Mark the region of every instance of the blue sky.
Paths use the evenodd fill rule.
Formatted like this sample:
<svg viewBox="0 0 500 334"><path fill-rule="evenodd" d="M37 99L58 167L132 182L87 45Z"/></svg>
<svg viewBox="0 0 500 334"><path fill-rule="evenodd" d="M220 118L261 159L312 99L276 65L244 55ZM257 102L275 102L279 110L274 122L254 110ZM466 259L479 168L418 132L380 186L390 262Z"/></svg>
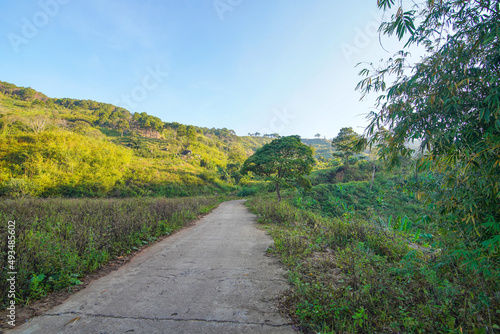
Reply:
<svg viewBox="0 0 500 334"><path fill-rule="evenodd" d="M351 126L361 134L366 123L364 116L372 107L375 96L359 102L360 94L353 89L359 80L356 63L362 61L376 61L381 57L389 57L396 48L384 41L384 47L392 52L384 52L375 33L376 24L382 13L377 11L376 0L335 1L329 0L119 0L38 0L3 2L0 14L0 80L31 87L49 96L88 99L116 104L135 112L146 112L169 122L173 121L201 126L233 129L240 135L257 132L266 133L276 132L282 135L298 134L311 139L317 132L328 138L334 137L342 127Z"/></svg>

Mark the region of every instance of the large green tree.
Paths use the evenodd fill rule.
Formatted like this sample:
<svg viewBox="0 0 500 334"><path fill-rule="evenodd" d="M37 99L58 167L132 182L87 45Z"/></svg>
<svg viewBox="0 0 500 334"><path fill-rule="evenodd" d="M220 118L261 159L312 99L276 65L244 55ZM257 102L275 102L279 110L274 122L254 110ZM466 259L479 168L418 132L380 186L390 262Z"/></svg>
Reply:
<svg viewBox="0 0 500 334"><path fill-rule="evenodd" d="M340 130L338 135L332 141L332 146L336 151L331 154L335 157L341 158L344 162L345 167L349 165L349 158L355 154L359 152L359 148L358 143L361 139L361 136L354 131L351 127L345 127Z"/></svg>
<svg viewBox="0 0 500 334"><path fill-rule="evenodd" d="M411 1L377 0L379 8L395 12L380 28L381 33L406 41L405 49L378 68L363 69L360 74L366 77L356 87L364 93L379 92L377 111L369 115L370 122L366 132L367 144L378 146L380 155L392 164L397 163L400 157L409 156L415 153L406 145L410 141L420 141L420 167L438 171L437 188L432 188L434 201L448 217L442 224L453 221L452 230L461 235L466 247L456 253L470 263L491 261L490 268L498 267L498 256L500 252L500 11L498 0L475 0ZM408 59L408 49L411 45L425 48L426 56L412 66Z"/></svg>
<svg viewBox="0 0 500 334"><path fill-rule="evenodd" d="M298 184L306 186L310 183L303 177L310 173L315 162L312 148L302 143L299 136L288 136L276 139L260 148L250 157L244 163L240 173L244 174L250 172L260 176L264 176L267 180L273 182L277 193L278 200L281 200L281 196L280 189Z"/></svg>

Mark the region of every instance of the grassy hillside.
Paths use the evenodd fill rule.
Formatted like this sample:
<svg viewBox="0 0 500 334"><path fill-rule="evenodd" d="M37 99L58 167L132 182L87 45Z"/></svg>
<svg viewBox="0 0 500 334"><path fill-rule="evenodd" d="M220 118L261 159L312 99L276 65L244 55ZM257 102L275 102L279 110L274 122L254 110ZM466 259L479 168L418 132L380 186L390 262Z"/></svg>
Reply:
<svg viewBox="0 0 500 334"><path fill-rule="evenodd" d="M281 305L285 312L297 321L305 333L476 333L497 332L500 324L496 315L500 312L498 254L491 253L489 258L484 257L467 258L465 242L470 237L448 227L452 216L444 214L435 202L421 200L422 184L432 179L439 188L438 176L427 172L414 175L414 161L410 159L394 170L386 170L381 162L362 161L347 167L343 165L314 171L309 177L312 188L285 192L283 201L277 202L275 194L260 194L246 203L274 238L274 244L269 251L279 257L287 267L291 289L282 296ZM372 184L373 163L377 168Z"/></svg>
<svg viewBox="0 0 500 334"><path fill-rule="evenodd" d="M80 100L65 98L51 98L30 88L20 87L0 81L0 195L9 197L30 196L102 197L107 196L122 197L147 195L170 196L186 196L198 194L212 194L232 190L242 177L238 172L241 163L259 147L270 142L272 138L256 136L237 136L232 130L200 127L165 121L145 113L131 113L123 108L90 100ZM322 139L304 139L306 143L315 147L317 157L331 158L332 149L329 141Z"/></svg>
<svg viewBox="0 0 500 334"><path fill-rule="evenodd" d="M332 158L332 154L334 150L331 145L331 140L323 139L302 139L302 142L306 144L315 148L315 158L318 159L322 157L326 159L330 159Z"/></svg>
<svg viewBox="0 0 500 334"><path fill-rule="evenodd" d="M241 163L259 147L271 139L261 137L238 137L232 130L199 127L166 122L145 113L133 114L124 108L89 100L61 99L51 98L30 88L19 87L0 81L0 195L13 197L26 196L52 197L57 196L84 197L155 195L178 196L219 193L232 189L241 178L238 172Z"/></svg>

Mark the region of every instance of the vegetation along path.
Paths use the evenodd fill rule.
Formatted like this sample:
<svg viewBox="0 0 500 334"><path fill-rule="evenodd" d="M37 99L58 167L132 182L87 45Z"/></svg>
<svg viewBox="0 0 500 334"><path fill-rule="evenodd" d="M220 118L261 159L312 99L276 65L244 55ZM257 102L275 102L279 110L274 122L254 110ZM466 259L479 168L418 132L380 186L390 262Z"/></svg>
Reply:
<svg viewBox="0 0 500 334"><path fill-rule="evenodd" d="M264 232L255 226L255 216L248 211L241 201L224 202L211 214L203 218L193 227L185 229L155 245L134 257L130 263L107 276L95 281L85 289L70 297L65 303L9 332L14 333L294 333L293 328L274 306L273 298L286 287L284 272L275 259L266 256L266 250L272 241Z"/></svg>

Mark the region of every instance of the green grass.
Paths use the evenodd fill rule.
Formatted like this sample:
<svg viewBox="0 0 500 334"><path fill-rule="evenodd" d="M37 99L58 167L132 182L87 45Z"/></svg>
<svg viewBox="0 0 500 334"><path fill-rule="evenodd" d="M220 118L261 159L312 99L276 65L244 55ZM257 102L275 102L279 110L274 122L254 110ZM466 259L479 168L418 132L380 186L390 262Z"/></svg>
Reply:
<svg viewBox="0 0 500 334"><path fill-rule="evenodd" d="M168 123L144 113L133 114L126 110L109 104L86 100L48 98L40 92L24 101L18 93L23 87L0 81L0 197L16 198L21 197L114 197L210 195L235 191L242 176L238 171L244 160L254 153L257 148L270 142L272 138L249 136L236 136L231 130L188 126L174 122ZM323 140L312 140L319 149L331 149L330 142ZM188 149L192 154L181 154ZM191 129L191 135L187 135L187 128ZM124 121L128 126L122 127Z"/></svg>
<svg viewBox="0 0 500 334"><path fill-rule="evenodd" d="M461 267L451 254L444 249L418 247L409 241L409 236L403 232L371 224L361 215L354 213L335 218L326 217L310 210L300 209L288 202L276 202L272 197L252 198L248 203L251 210L259 216L260 222L264 223L274 239L274 246L269 250L280 257L289 270L289 280L292 285L284 303L290 315L296 318L306 332L321 333L486 333L500 328L498 317L500 310L499 282L492 278L487 278L468 268Z"/></svg>
<svg viewBox="0 0 500 334"><path fill-rule="evenodd" d="M256 145L262 145L263 140L241 138L225 129L212 129L196 127L194 136L182 135L176 131L178 123L162 123L153 131L126 110L114 106L93 101L84 101L69 99L49 99L41 93L26 102L13 92L22 88L0 81L0 196L12 198L24 197L95 197L168 196L208 195L232 191L236 182L233 176L227 177L226 166L241 163L252 153ZM117 125L119 120L128 122L130 129L123 132ZM183 155L184 150L190 150L193 154Z"/></svg>
<svg viewBox="0 0 500 334"><path fill-rule="evenodd" d="M332 158L332 154L334 150L331 144L331 140L323 139L315 138L317 139L302 139L303 143L312 146L314 146L315 150L315 158L318 159L322 157L326 159L330 159Z"/></svg>
<svg viewBox="0 0 500 334"><path fill-rule="evenodd" d="M216 197L194 197L188 198L91 199L34 199L4 200L0 202L0 246L0 291L7 291L7 274L8 270L7 253L7 243L8 237L7 222L15 220L15 248L17 279L17 303L25 303L43 296L50 292L79 283L78 279L97 269L108 261L121 255L129 253L179 229L188 222L196 219L198 215L209 212L220 200ZM5 306L7 295L2 293L0 304Z"/></svg>

